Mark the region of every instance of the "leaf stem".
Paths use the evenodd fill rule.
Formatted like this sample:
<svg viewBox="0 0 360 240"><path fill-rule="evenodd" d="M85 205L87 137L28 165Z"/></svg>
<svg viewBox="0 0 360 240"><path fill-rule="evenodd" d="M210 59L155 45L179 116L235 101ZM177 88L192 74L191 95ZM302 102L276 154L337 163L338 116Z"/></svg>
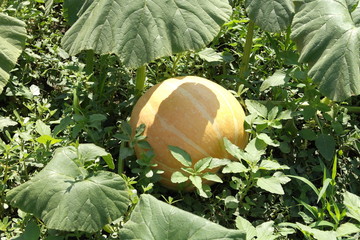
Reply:
<svg viewBox="0 0 360 240"><path fill-rule="evenodd" d="M77 85L73 90L73 108L75 113L78 114L81 112L80 109L80 105L78 96L78 92L77 91L79 87L79 84L77 84Z"/></svg>
<svg viewBox="0 0 360 240"><path fill-rule="evenodd" d="M244 48L244 52L242 58L242 60L240 66L240 71L239 76L241 80L244 80L248 71L250 59L251 52L253 43L253 39L255 24L255 22L251 20L249 20L247 31L246 40Z"/></svg>
<svg viewBox="0 0 360 240"><path fill-rule="evenodd" d="M99 84L99 88L97 93L99 98L101 98L103 97L104 89L106 82L106 71L104 69L106 65L107 58L108 57L103 55L103 56L100 57L100 69Z"/></svg>
<svg viewBox="0 0 360 240"><path fill-rule="evenodd" d="M92 50L87 50L86 53L86 57L85 61L86 61L85 71L87 75L91 75L93 73L94 69L94 51Z"/></svg>
<svg viewBox="0 0 360 240"><path fill-rule="evenodd" d="M344 108L348 110L348 112L353 113L360 113L360 108L359 106L355 106L339 105L339 106ZM286 103L288 103L284 101L280 101L264 100L259 100L258 102L264 105L267 105L265 104L270 103L274 105L281 105ZM299 108L302 108L308 106L310 105L307 103L301 103L300 105L299 103Z"/></svg>
<svg viewBox="0 0 360 240"><path fill-rule="evenodd" d="M146 65L142 65L144 66L139 67L136 72L136 80L135 85L136 95L139 96L140 96L145 86L146 74Z"/></svg>
<svg viewBox="0 0 360 240"><path fill-rule="evenodd" d="M360 107L358 106L341 106L344 107L349 111L347 112L354 113L360 113Z"/></svg>

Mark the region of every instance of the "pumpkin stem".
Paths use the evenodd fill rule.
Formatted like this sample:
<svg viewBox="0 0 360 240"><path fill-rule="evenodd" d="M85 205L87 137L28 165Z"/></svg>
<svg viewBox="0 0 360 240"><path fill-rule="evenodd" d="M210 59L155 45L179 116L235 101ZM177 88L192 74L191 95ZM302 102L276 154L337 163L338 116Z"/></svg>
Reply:
<svg viewBox="0 0 360 240"><path fill-rule="evenodd" d="M240 66L240 71L239 75L241 80L244 80L246 77L248 71L250 59L251 50L252 50L255 22L251 20L249 20L247 31L246 40L244 48L244 54L243 52L242 60Z"/></svg>
<svg viewBox="0 0 360 240"><path fill-rule="evenodd" d="M145 86L146 74L146 65L142 65L144 66L139 67L136 72L136 84L135 82L136 94L137 96L141 95L142 92Z"/></svg>

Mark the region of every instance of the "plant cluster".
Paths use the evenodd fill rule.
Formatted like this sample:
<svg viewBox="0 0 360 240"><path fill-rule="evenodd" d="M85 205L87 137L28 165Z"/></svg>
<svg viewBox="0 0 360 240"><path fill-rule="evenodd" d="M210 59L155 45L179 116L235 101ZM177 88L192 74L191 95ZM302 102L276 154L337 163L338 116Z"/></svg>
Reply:
<svg viewBox="0 0 360 240"><path fill-rule="evenodd" d="M71 239L292 239L340 240L360 239L360 108L359 36L360 6L359 0L240 0L154 1L128 0L30 0L24 1L0 0L0 239L54 240ZM219 159L209 156L194 164L191 156L177 146L169 146L168 150L183 167L172 174L171 181L178 184L190 184L195 191L175 191L166 189L159 184L162 172L154 169L154 154L143 133L146 125L133 130L128 123L133 106L145 90L169 77L195 75L213 80L233 93L246 110L245 128L250 141L244 150L223 138L224 149L235 159ZM135 155L134 146L146 149L138 159ZM220 169L216 174L208 171L216 168Z"/></svg>

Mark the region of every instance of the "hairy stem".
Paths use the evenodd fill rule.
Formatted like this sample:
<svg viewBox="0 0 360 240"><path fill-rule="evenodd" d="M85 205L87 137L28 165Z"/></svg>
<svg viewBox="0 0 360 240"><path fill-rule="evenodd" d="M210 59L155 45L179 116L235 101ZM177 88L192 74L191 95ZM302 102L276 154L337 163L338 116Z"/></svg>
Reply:
<svg viewBox="0 0 360 240"><path fill-rule="evenodd" d="M94 51L92 50L87 50L86 53L86 60L85 60L86 62L85 71L87 75L91 75L93 73L94 69Z"/></svg>
<svg viewBox="0 0 360 240"><path fill-rule="evenodd" d="M139 67L136 72L136 80L135 85L136 91L136 95L140 96L145 86L146 74L146 65L142 65L144 66Z"/></svg>
<svg viewBox="0 0 360 240"><path fill-rule="evenodd" d="M246 39L245 45L244 47L244 51L240 67L240 71L239 75L241 80L244 80L248 71L249 67L250 58L253 42L254 29L255 25L254 21L250 20L248 24Z"/></svg>

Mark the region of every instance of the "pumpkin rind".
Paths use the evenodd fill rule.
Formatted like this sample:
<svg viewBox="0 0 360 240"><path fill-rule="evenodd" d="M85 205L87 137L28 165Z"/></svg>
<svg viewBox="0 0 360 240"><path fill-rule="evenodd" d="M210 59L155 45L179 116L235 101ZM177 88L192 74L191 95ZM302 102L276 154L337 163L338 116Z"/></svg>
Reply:
<svg viewBox="0 0 360 240"><path fill-rule="evenodd" d="M170 181L172 173L179 170L182 166L171 154L167 147L170 145L177 146L190 154L194 164L199 160L205 157L226 158L230 157L223 145L223 138L225 137L243 149L247 143L247 135L244 129L244 124L245 114L240 104L232 94L221 86L211 81L204 78L191 76L168 79L150 88L138 101L134 107L131 116L130 124L133 130L142 123L146 125L144 133L155 154L153 162L158 164L158 169L164 170L163 178L161 182L164 186L172 189L176 189L177 185ZM139 158L142 150L136 146L135 151ZM216 168L213 172L217 172Z"/></svg>

